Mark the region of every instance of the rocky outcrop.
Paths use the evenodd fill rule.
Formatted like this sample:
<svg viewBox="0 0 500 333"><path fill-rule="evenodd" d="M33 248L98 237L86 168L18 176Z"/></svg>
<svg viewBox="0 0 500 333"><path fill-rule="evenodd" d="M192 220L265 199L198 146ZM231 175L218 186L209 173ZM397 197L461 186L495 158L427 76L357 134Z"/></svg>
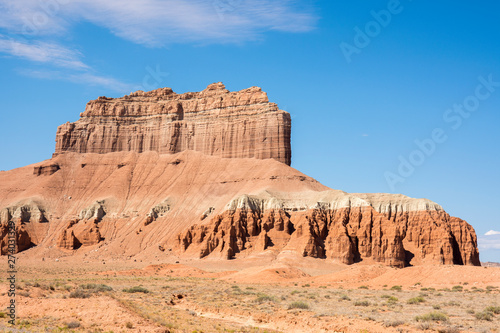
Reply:
<svg viewBox="0 0 500 333"><path fill-rule="evenodd" d="M142 152L147 151L156 151L162 154L172 154L187 150L195 150L205 154L228 158L254 158L263 159L272 158L289 165L291 160L290 134L291 124L290 115L286 112L278 109L277 105L269 102L267 94L257 87L250 88L236 92L228 92L222 83L213 83L201 92L176 94L169 88L163 88L148 92L139 91L120 98L101 97L88 103L78 122L62 124L57 131L55 156L65 152L92 153L106 153L122 151Z"/></svg>
<svg viewBox="0 0 500 333"><path fill-rule="evenodd" d="M379 200L381 196L375 196L373 203L366 200L372 198L368 195L355 196L337 193L322 193L323 198L335 201L322 201L318 194L311 198L307 206L293 207L294 201L284 201L278 197L262 199L256 197L242 196L229 203L225 212L215 217L207 224L193 226L178 236L178 245L184 253L202 258L208 256L230 259L269 249L277 251L290 250L296 251L305 256L336 259L343 263L350 264L368 259L395 267L426 263L480 265L475 232L469 224L462 220L450 217L439 205L424 199L413 199L398 195L385 195L384 200Z"/></svg>
<svg viewBox="0 0 500 333"><path fill-rule="evenodd" d="M89 220L83 220L81 221L77 219L70 221L67 225L62 231L57 241L57 247L68 250L74 250L78 249L82 246L89 246L97 244L103 240L103 238L99 231L98 219L96 218Z"/></svg>
<svg viewBox="0 0 500 333"><path fill-rule="evenodd" d="M9 237L9 224L5 223L0 224L0 255L12 254L9 250L9 240L16 239L13 248L15 253L23 251L33 246L34 245L30 236L30 235L26 229L25 223L21 222L19 218L15 222L15 234L13 238Z"/></svg>
<svg viewBox="0 0 500 333"><path fill-rule="evenodd" d="M39 176L43 175L46 176L52 175L60 169L59 165L55 164L50 164L46 165L43 165L34 167L34 169L33 174Z"/></svg>
<svg viewBox="0 0 500 333"><path fill-rule="evenodd" d="M89 103L78 121L59 126L56 137L56 150L52 159L33 165L0 173L0 237L2 253L6 250L8 222L15 221L18 252L31 248L29 254L58 256L61 250L77 250L90 256L109 255L129 258L137 254L158 256L158 251L189 257L239 258L266 251L279 255L283 251L295 252L303 256L332 259L348 264L366 260L397 267L430 263L480 265L475 230L465 221L448 215L441 206L429 200L389 194L351 194L331 189L290 167L290 115L268 101L266 93L255 87L231 93L219 82L198 93L175 94L169 87L147 92L139 91L117 99L102 97Z"/></svg>
<svg viewBox="0 0 500 333"><path fill-rule="evenodd" d="M0 210L0 227L1 253L6 254L8 242L9 222L11 221L15 224L16 236L15 234L16 244L16 252L23 251L33 246L35 246L44 238L48 225L48 219L46 210L43 203L30 199L26 199L6 207Z"/></svg>

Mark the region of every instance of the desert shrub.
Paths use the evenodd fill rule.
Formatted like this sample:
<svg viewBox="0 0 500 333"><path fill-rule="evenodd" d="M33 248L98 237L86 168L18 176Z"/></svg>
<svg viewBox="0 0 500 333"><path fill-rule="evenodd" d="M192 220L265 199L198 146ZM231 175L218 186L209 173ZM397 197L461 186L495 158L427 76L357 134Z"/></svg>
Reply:
<svg viewBox="0 0 500 333"><path fill-rule="evenodd" d="M395 285L390 288L392 290L398 291L402 291L402 286L398 285Z"/></svg>
<svg viewBox="0 0 500 333"><path fill-rule="evenodd" d="M113 288L104 284L96 284L90 283L88 284L84 284L80 285L80 288L83 289L88 290L92 292L99 292L112 291L113 289Z"/></svg>
<svg viewBox="0 0 500 333"><path fill-rule="evenodd" d="M444 305L451 306L459 306L462 304L456 301L449 301L449 302Z"/></svg>
<svg viewBox="0 0 500 333"><path fill-rule="evenodd" d="M136 286L132 287L123 289L123 292L132 293L139 293L137 292L145 293L149 293L149 290L141 286Z"/></svg>
<svg viewBox="0 0 500 333"><path fill-rule="evenodd" d="M293 290L291 293L291 295L294 295L299 293L301 292L297 290Z"/></svg>
<svg viewBox="0 0 500 333"><path fill-rule="evenodd" d="M463 291L463 286L457 285L452 287L452 291L459 292Z"/></svg>
<svg viewBox="0 0 500 333"><path fill-rule="evenodd" d="M423 297L419 296L417 297L412 298L407 301L408 304L419 304L426 301L425 300Z"/></svg>
<svg viewBox="0 0 500 333"><path fill-rule="evenodd" d="M126 328L130 329L134 328L134 326L132 322L127 322L125 326L126 326Z"/></svg>
<svg viewBox="0 0 500 333"><path fill-rule="evenodd" d="M363 301L357 301L353 304L356 306L365 306L365 307L370 305L371 304L367 301L365 300Z"/></svg>
<svg viewBox="0 0 500 333"><path fill-rule="evenodd" d="M441 312L432 312L420 316L416 316L415 319L417 321L446 321L448 320L448 316L445 314Z"/></svg>
<svg viewBox="0 0 500 333"><path fill-rule="evenodd" d="M493 313L488 311L483 311L475 314L476 319L480 320L491 321L493 320Z"/></svg>
<svg viewBox="0 0 500 333"><path fill-rule="evenodd" d="M498 289L498 287L494 286L489 286L491 285L487 286L486 285L486 290L488 291L492 291Z"/></svg>
<svg viewBox="0 0 500 333"><path fill-rule="evenodd" d="M398 300L398 298L394 296L390 296L387 300L387 303L389 303L393 304L397 302Z"/></svg>
<svg viewBox="0 0 500 333"><path fill-rule="evenodd" d="M428 322L420 322L417 327L420 330L425 331L431 328L431 324Z"/></svg>
<svg viewBox="0 0 500 333"><path fill-rule="evenodd" d="M303 285L301 286L303 287L310 287L310 284L305 284Z"/></svg>
<svg viewBox="0 0 500 333"><path fill-rule="evenodd" d="M384 326L387 327L398 327L396 326L404 325L405 323L404 321L400 320L395 320L397 321L388 322L384 323Z"/></svg>
<svg viewBox="0 0 500 333"><path fill-rule="evenodd" d="M489 306L485 308L485 311L491 312L495 314L500 314L500 306Z"/></svg>
<svg viewBox="0 0 500 333"><path fill-rule="evenodd" d="M88 292L81 289L77 289L77 290L71 292L69 296L71 298L90 298L91 296L92 295Z"/></svg>
<svg viewBox="0 0 500 333"><path fill-rule="evenodd" d="M7 316L5 312L0 312L0 318L6 318Z"/></svg>
<svg viewBox="0 0 500 333"><path fill-rule="evenodd" d="M369 289L369 287L365 285L362 285L357 288L359 289Z"/></svg>
<svg viewBox="0 0 500 333"><path fill-rule="evenodd" d="M275 297L267 295L261 295L257 297L255 301L259 303L270 302L274 302L276 301Z"/></svg>
<svg viewBox="0 0 500 333"><path fill-rule="evenodd" d="M72 329L80 327L80 322L76 321L72 321L66 324L66 325L68 329Z"/></svg>
<svg viewBox="0 0 500 333"><path fill-rule="evenodd" d="M433 309L437 310L441 309L441 306L438 304L436 304L432 306L433 308Z"/></svg>
<svg viewBox="0 0 500 333"><path fill-rule="evenodd" d="M342 294L344 295L341 295L339 299L341 301L345 301L343 300L348 301L352 300L346 295L346 294Z"/></svg>
<svg viewBox="0 0 500 333"><path fill-rule="evenodd" d="M298 302L293 302L289 305L288 309L309 309L309 305L307 303L300 301L296 301Z"/></svg>

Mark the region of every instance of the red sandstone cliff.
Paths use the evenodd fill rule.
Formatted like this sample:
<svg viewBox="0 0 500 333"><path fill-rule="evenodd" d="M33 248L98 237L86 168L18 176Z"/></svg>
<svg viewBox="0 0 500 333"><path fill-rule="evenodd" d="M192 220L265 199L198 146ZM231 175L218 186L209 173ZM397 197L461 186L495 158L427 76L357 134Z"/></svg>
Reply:
<svg viewBox="0 0 500 333"><path fill-rule="evenodd" d="M243 256L270 249L278 252L289 250L298 252L304 256L333 259L349 264L368 259L396 267L402 267L424 263L480 265L476 236L472 227L464 221L450 216L438 205L428 200L410 198L400 195L352 195L339 191L330 191L311 193L304 193L300 200L301 204L282 198L280 193L250 197L245 195L230 202L223 213L216 216L208 223L193 226L178 236L177 246L189 256L202 258L208 256L230 259L239 256ZM392 208L392 212L381 210L380 205ZM368 201L371 196L375 202ZM380 196L385 197L380 202Z"/></svg>
<svg viewBox="0 0 500 333"><path fill-rule="evenodd" d="M123 258L138 255L159 257L171 253L190 258L212 257L226 259L248 256L268 251L277 255L287 250L303 256L332 259L348 264L364 261L372 261L398 267L428 263L480 265L475 231L467 222L450 216L437 204L425 199L414 199L401 195L381 194L352 194L330 189L287 165L290 161L290 116L267 99L266 94L256 87L230 93L219 82L198 93L175 94L168 88L136 93L116 99L102 98L89 102L79 121L59 126L56 138L56 151L52 159L29 166L0 173L0 238L2 255L6 252L8 220L16 221L18 251L26 251L33 256L55 257L77 253L96 258L107 256Z"/></svg>
<svg viewBox="0 0 500 333"><path fill-rule="evenodd" d="M78 122L62 124L57 130L55 155L65 152L92 153L105 153L121 151L156 151L162 154L193 150L220 157L237 158L255 157L261 159L273 158L289 165L291 160L290 133L291 120L288 113L279 109L275 103L269 103L267 94L257 87L250 88L236 92L229 92L222 83L213 83L201 92L176 94L169 87L147 92L139 91L120 98L111 98L101 97L88 103Z"/></svg>

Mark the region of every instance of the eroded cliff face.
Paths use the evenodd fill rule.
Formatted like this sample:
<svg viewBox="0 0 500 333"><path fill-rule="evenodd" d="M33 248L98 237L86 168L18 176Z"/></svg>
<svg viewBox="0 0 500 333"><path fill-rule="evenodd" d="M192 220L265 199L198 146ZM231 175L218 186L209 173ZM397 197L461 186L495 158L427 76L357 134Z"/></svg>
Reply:
<svg viewBox="0 0 500 333"><path fill-rule="evenodd" d="M399 195L359 195L363 198L337 192L329 194L328 191L321 194L324 198L335 201L317 201L318 195L309 198L311 205L294 206L294 202L286 202L277 197L263 199L256 197L244 196L234 200L227 206L227 210L213 218L209 223L193 226L186 231L178 235L178 247L187 255L201 258L209 256L227 259L245 256L269 249L279 252L289 250L298 252L304 256L334 259L346 264L351 264L368 259L394 267L402 267L426 263L443 264L480 265L475 232L469 224L462 220L450 217L440 206L428 200L410 198Z"/></svg>
<svg viewBox="0 0 500 333"><path fill-rule="evenodd" d="M429 200L389 194L351 194L331 189L290 167L290 117L267 98L260 88L255 87L231 93L219 82L198 93L175 94L169 87L147 92L140 91L117 99L102 97L88 103L79 121L59 126L56 137L56 150L52 159L21 168L0 172L0 246L3 255L8 248L8 221L15 221L17 250L44 257L77 254L97 258L104 255L125 259L137 255L158 257L169 253L186 257L231 259L270 251L277 256L285 250L304 256L333 259L348 264L366 260L397 267L430 263L480 265L475 230L463 220L450 216L437 204Z"/></svg>
<svg viewBox="0 0 500 333"><path fill-rule="evenodd" d="M136 152L155 151L161 154L172 154L187 150L199 151L205 154L228 158L250 158L266 159L271 158L290 165L291 158L290 135L291 122L289 113L278 109L276 103L270 103L266 94L258 86L235 92L229 92L222 83L213 83L201 92L176 94L169 88L163 88L148 92L139 91L120 98L111 98L101 97L88 103L78 122L62 124L57 130L55 155L67 152L90 153L106 153L122 151L132 151Z"/></svg>

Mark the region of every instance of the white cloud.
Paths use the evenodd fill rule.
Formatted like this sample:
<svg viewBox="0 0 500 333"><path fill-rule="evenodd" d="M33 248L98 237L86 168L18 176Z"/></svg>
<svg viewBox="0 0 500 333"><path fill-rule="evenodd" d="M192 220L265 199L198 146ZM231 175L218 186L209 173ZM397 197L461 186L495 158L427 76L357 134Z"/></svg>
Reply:
<svg viewBox="0 0 500 333"><path fill-rule="evenodd" d="M309 31L314 28L317 19L312 13L310 8L298 8L297 1L289 0L160 0L126 1L118 0L48 0L44 1L34 0L0 0L0 26L12 32L25 33L36 36L62 33L71 26L70 22L87 21L106 28L119 37L144 45L157 46L175 42L180 43L189 42L214 43L240 42L258 38L263 31L272 30L296 33Z"/></svg>
<svg viewBox="0 0 500 333"><path fill-rule="evenodd" d="M121 93L129 93L138 90L140 87L130 84L124 83L114 78L110 77L102 76L86 72L74 73L70 74L55 70L37 70L23 69L18 71L20 74L40 79L57 80L67 81L75 83L93 86L100 86Z"/></svg>
<svg viewBox="0 0 500 333"><path fill-rule="evenodd" d="M496 233L494 230L492 235L489 231L484 235L487 237L479 237L478 240L478 246L480 250L500 250L500 233Z"/></svg>
<svg viewBox="0 0 500 333"><path fill-rule="evenodd" d="M0 29L9 36L0 35L0 53L28 60L37 63L57 67L57 71L37 70L22 70L23 74L46 79L58 79L81 83L111 87L118 92L128 91L131 86L112 78L96 74L94 70L83 61L83 54L61 44L61 36L68 37L72 27L81 22L89 22L107 29L116 36L133 42L151 47L157 47L175 43L193 43L198 44L221 43L239 43L260 38L262 32L271 30L295 33L313 30L317 19L311 12L311 8L299 8L296 0L133 0L126 1L116 0L0 0ZM59 72L63 68L67 69L67 73Z"/></svg>
<svg viewBox="0 0 500 333"><path fill-rule="evenodd" d="M47 63L61 67L66 67L74 69L88 69L88 66L83 63L80 59L82 55L80 52L69 49L56 43L41 42L39 41L18 40L0 35L0 52L8 54L12 56L23 58L35 62Z"/></svg>
<svg viewBox="0 0 500 333"><path fill-rule="evenodd" d="M500 235L500 231L491 230L487 232L486 231L485 236L487 236Z"/></svg>

